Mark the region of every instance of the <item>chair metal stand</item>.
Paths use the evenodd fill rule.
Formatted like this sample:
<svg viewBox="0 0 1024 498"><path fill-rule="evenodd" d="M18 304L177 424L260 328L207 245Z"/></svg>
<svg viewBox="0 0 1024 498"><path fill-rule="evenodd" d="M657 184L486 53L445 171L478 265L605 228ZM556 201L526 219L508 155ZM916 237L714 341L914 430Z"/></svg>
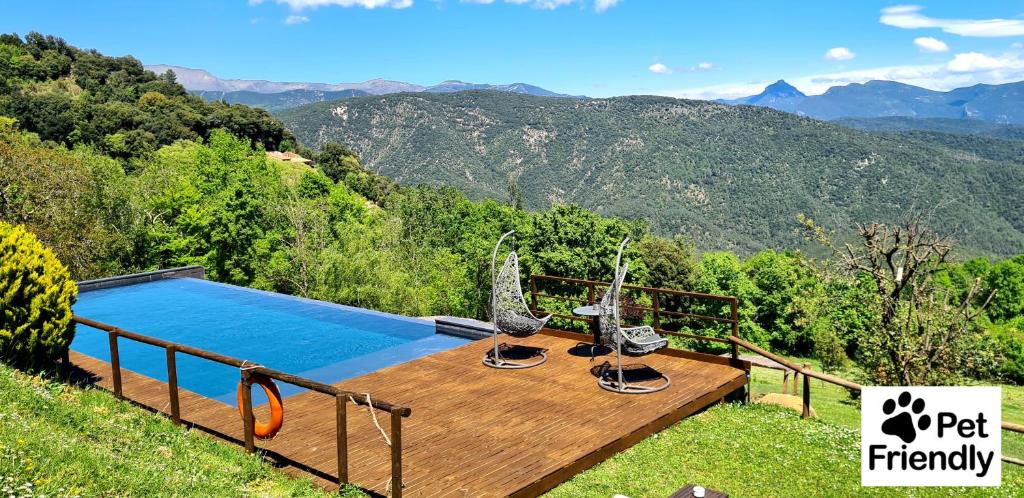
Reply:
<svg viewBox="0 0 1024 498"><path fill-rule="evenodd" d="M483 359L483 364L492 368L505 369L520 369L534 367L542 364L546 362L548 358L546 352L542 350L538 350L539 359L529 362L523 362L511 361L503 357L500 353L500 347L497 341L497 333L494 336L494 349L487 354Z"/></svg>
<svg viewBox="0 0 1024 498"><path fill-rule="evenodd" d="M598 379L599 386L606 390L622 394L646 394L660 391L665 389L671 385L671 380L659 371L659 377L664 380L656 385L650 386L626 382L623 371L622 358L622 344L623 336L620 319L620 294L627 267L620 267L623 250L629 241L628 236L620 244L615 264L615 272L612 284L608 291L608 296L613 312L614 334L616 350L616 357L617 363L614 377L609 376L610 372L602 372Z"/></svg>
<svg viewBox="0 0 1024 498"><path fill-rule="evenodd" d="M499 314L497 293L498 277L496 270L496 260L498 252L504 240L515 233L514 230L503 234L496 245L492 255L491 273L492 277L491 298L491 307L493 342L493 350L488 352L484 357L482 361L485 366L500 369L521 369L534 367L545 363L548 358L546 352L542 349L538 349L537 359L533 361L512 361L502 356L498 336L501 331L498 325ZM529 318L539 322L539 327L526 335L531 335L541 328L551 316L539 320L527 311ZM518 300L522 302L522 307L527 307L523 300L521 288L517 288ZM516 284L518 286L518 260L515 259ZM513 250L510 258L515 255ZM515 337L516 335L506 332Z"/></svg>

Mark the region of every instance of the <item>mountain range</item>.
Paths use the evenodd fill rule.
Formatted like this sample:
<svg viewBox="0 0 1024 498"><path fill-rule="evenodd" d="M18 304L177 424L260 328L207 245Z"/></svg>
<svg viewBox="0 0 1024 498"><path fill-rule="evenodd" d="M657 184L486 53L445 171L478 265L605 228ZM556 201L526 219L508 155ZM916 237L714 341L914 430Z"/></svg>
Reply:
<svg viewBox="0 0 1024 498"><path fill-rule="evenodd" d="M758 106L728 106L711 102L647 96L588 99L559 99L492 91L469 91L443 94L403 93L312 104L283 111L276 116L305 144L316 147L328 142L343 143L358 152L365 167L405 184L453 185L475 198L508 199L510 183L521 193L527 209L572 202L605 214L647 220L660 234L685 234L701 249L726 249L747 253L768 247L793 248L806 244L795 218L802 213L841 233L857 222L894 222L909 210L928 210L935 228L953 232L970 253L1007 255L1024 252L1024 181L1024 143L981 136L927 132L885 133L868 132Z"/></svg>
<svg viewBox="0 0 1024 498"><path fill-rule="evenodd" d="M547 97L576 98L580 97L553 92L540 87L524 83L496 84L469 83L455 80L449 80L430 86L380 79L374 79L359 83L276 82L264 80L222 79L205 70L160 64L144 66L148 70L161 74L169 70L174 72L179 83L192 93L200 96L209 101L220 100L263 108L273 112L310 103L337 100L356 96L388 94L406 92L448 93L472 90L491 90Z"/></svg>
<svg viewBox="0 0 1024 498"><path fill-rule="evenodd" d="M806 95L783 80L778 80L758 95L717 102L732 105L755 105L825 120L833 120L843 118L868 118L891 117L965 119L1007 124L1024 124L1024 81L995 85L980 84L943 92L892 81L876 80L833 87L820 95Z"/></svg>

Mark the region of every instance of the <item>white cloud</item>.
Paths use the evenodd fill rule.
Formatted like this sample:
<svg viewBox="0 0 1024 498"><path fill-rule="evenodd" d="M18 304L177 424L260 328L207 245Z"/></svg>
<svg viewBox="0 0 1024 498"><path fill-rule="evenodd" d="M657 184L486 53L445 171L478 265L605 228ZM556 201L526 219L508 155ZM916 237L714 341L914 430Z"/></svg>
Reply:
<svg viewBox="0 0 1024 498"><path fill-rule="evenodd" d="M1011 61L1007 59L999 59L976 52L958 53L946 66L949 71L959 73L985 71L1004 68L1011 64Z"/></svg>
<svg viewBox="0 0 1024 498"><path fill-rule="evenodd" d="M520 5L528 5L531 7L544 10L553 10L566 5L575 4L582 4L587 3L583 0L504 0L505 3ZM593 0L594 12L602 13L622 2L622 0ZM495 0L458 0L462 3L470 3L486 5L495 3Z"/></svg>
<svg viewBox="0 0 1024 498"><path fill-rule="evenodd" d="M531 7L547 10L553 10L559 7L577 2L575 0L505 0L509 3L522 4L530 4Z"/></svg>
<svg viewBox="0 0 1024 498"><path fill-rule="evenodd" d="M305 10L328 6L353 7L362 7L368 9L381 8L379 7L401 9L409 7L413 5L413 0L273 0L279 4L288 5L292 10L297 12ZM267 0L249 0L249 5L258 5L263 3Z"/></svg>
<svg viewBox="0 0 1024 498"><path fill-rule="evenodd" d="M596 12L601 13L618 4L622 0L595 0L594 5L594 9Z"/></svg>
<svg viewBox="0 0 1024 498"><path fill-rule="evenodd" d="M843 61L855 59L856 54L846 47L835 47L830 49L825 53L824 58L825 60L834 61Z"/></svg>
<svg viewBox="0 0 1024 498"><path fill-rule="evenodd" d="M949 50L948 45L940 40L932 37L919 37L914 40L914 43L922 52L937 53L945 52Z"/></svg>
<svg viewBox="0 0 1024 498"><path fill-rule="evenodd" d="M309 22L309 18L305 16L297 15L290 15L284 19L285 24L292 25L298 24L305 23Z"/></svg>
<svg viewBox="0 0 1024 498"><path fill-rule="evenodd" d="M649 66L649 71L656 74L670 74L673 72L672 69L661 63L656 63Z"/></svg>
<svg viewBox="0 0 1024 498"><path fill-rule="evenodd" d="M705 71L710 70L715 68L714 64L710 62L700 62L690 70L695 71Z"/></svg>
<svg viewBox="0 0 1024 498"><path fill-rule="evenodd" d="M1024 54L1010 53L999 55L988 55L970 52L956 55L948 63L942 64L891 66L805 76L785 79L808 95L821 94L831 87L877 80L889 80L941 91L983 83L988 84L1000 84L1024 80ZM669 90L656 92L661 95L702 99L735 98L760 93L771 81L748 82Z"/></svg>
<svg viewBox="0 0 1024 498"><path fill-rule="evenodd" d="M915 5L900 5L883 8L881 12L880 23L905 29L938 28L945 32L962 36L983 37L1003 37L1024 35L1024 19L950 19L932 18L919 13L924 7Z"/></svg>

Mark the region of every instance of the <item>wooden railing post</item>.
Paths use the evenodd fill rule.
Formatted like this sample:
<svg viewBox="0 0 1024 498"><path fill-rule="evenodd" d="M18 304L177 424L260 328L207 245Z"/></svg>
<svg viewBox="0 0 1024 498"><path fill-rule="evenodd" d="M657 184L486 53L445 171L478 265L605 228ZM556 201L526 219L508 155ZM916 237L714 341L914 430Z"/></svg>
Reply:
<svg viewBox="0 0 1024 498"><path fill-rule="evenodd" d="M391 463L392 467L391 490L391 496L394 498L401 498L402 494L402 444L401 423L402 415L397 409L391 412Z"/></svg>
<svg viewBox="0 0 1024 498"><path fill-rule="evenodd" d="M168 389L170 402L171 418L175 424L180 424L181 420L180 417L179 394L178 389L176 367L176 349L174 346L166 347L166 361L168 377Z"/></svg>
<svg viewBox="0 0 1024 498"><path fill-rule="evenodd" d="M804 374L803 379L803 397L802 418L809 418L811 415L810 410L811 406L810 395L810 376ZM802 366L806 369L809 368L809 364L805 364Z"/></svg>
<svg viewBox="0 0 1024 498"><path fill-rule="evenodd" d="M70 348L68 347L62 352L61 359L61 375L64 380L70 380L72 370L71 366L70 353Z"/></svg>
<svg viewBox="0 0 1024 498"><path fill-rule="evenodd" d="M248 370L243 369L241 372L241 380L243 389L242 393L243 403L243 423L245 451L249 453L253 452L255 448L254 435L255 418L253 413L252 396L250 374Z"/></svg>
<svg viewBox="0 0 1024 498"><path fill-rule="evenodd" d="M537 286L536 275L531 275L530 279L531 287L531 304L533 313L537 313L538 309L538 291Z"/></svg>
<svg viewBox="0 0 1024 498"><path fill-rule="evenodd" d="M108 335L112 372L112 376L113 388L115 396L119 398L123 398L121 372L120 366L118 345L117 336L117 332L111 330Z"/></svg>
<svg viewBox="0 0 1024 498"><path fill-rule="evenodd" d="M731 311L732 329L731 333L733 337L739 338L738 299L734 297L731 301ZM738 345L734 342L731 347L732 358L735 360L739 359Z"/></svg>
<svg viewBox="0 0 1024 498"><path fill-rule="evenodd" d="M596 291L594 282L590 282L587 284L588 288L588 305L592 305L596 303Z"/></svg>
<svg viewBox="0 0 1024 498"><path fill-rule="evenodd" d="M660 294L656 289L651 292L652 301L653 317L653 326L655 330L661 330L660 319Z"/></svg>
<svg viewBox="0 0 1024 498"><path fill-rule="evenodd" d="M336 402L336 422L338 482L339 487L348 483L348 459L347 436L347 397L338 393L335 398Z"/></svg>

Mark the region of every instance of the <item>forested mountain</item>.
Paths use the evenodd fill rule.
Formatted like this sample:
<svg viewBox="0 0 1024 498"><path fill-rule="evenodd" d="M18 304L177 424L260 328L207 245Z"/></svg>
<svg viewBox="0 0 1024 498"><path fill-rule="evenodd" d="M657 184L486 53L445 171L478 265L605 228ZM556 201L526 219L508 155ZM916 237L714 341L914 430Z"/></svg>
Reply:
<svg viewBox="0 0 1024 498"><path fill-rule="evenodd" d="M380 94L400 92L410 92L423 91L425 87L408 83L381 79L374 79L359 83L344 83L280 82L264 80L222 79L205 70L171 65L158 64L156 65L145 65L146 69L158 74L162 74L169 70L174 72L179 82L190 91L207 91L220 92L249 91L259 93L277 93L296 90L333 91L357 90L372 94Z"/></svg>
<svg viewBox="0 0 1024 498"><path fill-rule="evenodd" d="M448 80L432 86L425 86L402 82L379 79L358 83L275 82L262 80L222 79L205 70L160 64L144 66L148 70L160 75L171 70L176 76L176 80L192 93L212 102L221 100L231 103L240 103L274 112L311 103L338 100L355 96L378 95L405 92L451 93L472 90L492 90L538 96L574 98L586 98L581 96L575 96L557 93L527 83L493 84L471 83L455 80Z"/></svg>
<svg viewBox="0 0 1024 498"><path fill-rule="evenodd" d="M239 91L189 91L209 102L222 101L232 104L243 104L264 109L271 113L311 103L340 100L353 97L370 95L367 91L354 89L335 91L327 91L298 89L275 93L261 93L247 90Z"/></svg>
<svg viewBox="0 0 1024 498"><path fill-rule="evenodd" d="M854 221L891 220L912 209L930 211L935 225L956 232L965 245L981 253L1010 254L1024 251L1023 163L988 158L952 144L868 133L760 107L736 106L659 97L628 97L586 100L555 99L482 91L451 94L401 94L308 105L278 115L302 142L314 146L329 141L344 142L360 154L364 166L407 184L454 185L476 197L513 198L520 194L527 207L539 208L562 202L577 202L598 212L648 220L659 233L688 235L703 249L731 249L746 253L767 247L799 247L803 241L794 218L801 212L830 227L850 226Z"/></svg>
<svg viewBox="0 0 1024 498"><path fill-rule="evenodd" d="M767 87L760 95L719 102L730 104L742 104L763 106L820 119L832 120L842 118L871 118L897 116L928 118L974 119L996 123L1024 123L1024 82L1019 82L996 85L979 84L946 92L936 91L897 82L876 80L833 87L820 95L807 96L781 80Z"/></svg>
<svg viewBox="0 0 1024 498"><path fill-rule="evenodd" d="M868 131L889 132L912 131L927 131L959 135L979 135L1010 140L1024 140L1024 125L1001 124L972 119L934 118L918 118L896 116L892 117L866 118L843 118L832 121L839 124Z"/></svg>
<svg viewBox="0 0 1024 498"><path fill-rule="evenodd" d="M448 93L472 90L493 90L505 92L548 97L579 98L586 98L584 97L557 93L537 86L524 83L516 83L500 85L470 83L454 80L449 80L433 86L427 87L424 91L432 93Z"/></svg>

